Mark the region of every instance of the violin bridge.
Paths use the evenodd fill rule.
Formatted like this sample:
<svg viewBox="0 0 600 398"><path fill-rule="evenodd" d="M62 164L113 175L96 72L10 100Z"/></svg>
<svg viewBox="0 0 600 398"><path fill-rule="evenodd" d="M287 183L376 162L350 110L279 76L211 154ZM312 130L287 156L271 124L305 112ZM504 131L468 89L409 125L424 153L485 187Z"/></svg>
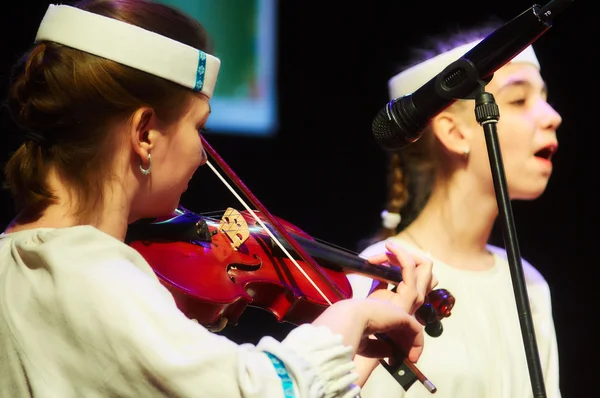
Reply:
<svg viewBox="0 0 600 398"><path fill-rule="evenodd" d="M232 243L233 248L237 250L250 236L249 228L243 216L236 210L230 207L231 208L227 208L220 221L219 230L226 234Z"/></svg>

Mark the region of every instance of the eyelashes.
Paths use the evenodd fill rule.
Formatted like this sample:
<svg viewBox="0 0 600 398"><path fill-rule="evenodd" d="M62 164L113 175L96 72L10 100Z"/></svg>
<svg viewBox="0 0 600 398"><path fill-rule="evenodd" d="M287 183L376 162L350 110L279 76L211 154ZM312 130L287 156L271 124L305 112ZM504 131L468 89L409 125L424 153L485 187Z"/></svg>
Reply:
<svg viewBox="0 0 600 398"><path fill-rule="evenodd" d="M519 99L511 101L510 102L511 105L521 106L526 104L527 100L524 98L520 99Z"/></svg>

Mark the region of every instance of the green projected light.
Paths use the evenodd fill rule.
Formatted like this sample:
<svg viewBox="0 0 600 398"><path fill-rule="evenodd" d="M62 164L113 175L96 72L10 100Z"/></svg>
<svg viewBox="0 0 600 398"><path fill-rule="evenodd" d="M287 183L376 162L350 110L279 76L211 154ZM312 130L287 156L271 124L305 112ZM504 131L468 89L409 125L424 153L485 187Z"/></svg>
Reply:
<svg viewBox="0 0 600 398"><path fill-rule="evenodd" d="M163 3L178 8L198 20L208 31L214 42L214 55L221 60L221 67L211 103L212 112L207 126L212 132L269 136L274 133L277 126L275 75L276 19L275 0L157 0Z"/></svg>

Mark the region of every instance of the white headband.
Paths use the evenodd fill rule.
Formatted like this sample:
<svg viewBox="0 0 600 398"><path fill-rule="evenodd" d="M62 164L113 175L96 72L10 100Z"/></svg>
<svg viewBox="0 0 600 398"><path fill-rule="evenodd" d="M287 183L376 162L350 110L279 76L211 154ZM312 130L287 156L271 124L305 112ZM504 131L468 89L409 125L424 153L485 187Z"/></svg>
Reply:
<svg viewBox="0 0 600 398"><path fill-rule="evenodd" d="M39 27L35 41L51 41L105 58L168 80L204 94L208 97L212 96L220 65L220 59L192 47L158 34L124 22L66 5L51 5L50 5Z"/></svg>
<svg viewBox="0 0 600 398"><path fill-rule="evenodd" d="M406 95L411 94L434 77L450 64L460 58L478 44L481 40L462 45L429 59L421 63L411 67L391 78L388 82L388 86L390 99L394 99ZM509 62L526 62L534 64L539 69L540 67L539 63L531 44Z"/></svg>

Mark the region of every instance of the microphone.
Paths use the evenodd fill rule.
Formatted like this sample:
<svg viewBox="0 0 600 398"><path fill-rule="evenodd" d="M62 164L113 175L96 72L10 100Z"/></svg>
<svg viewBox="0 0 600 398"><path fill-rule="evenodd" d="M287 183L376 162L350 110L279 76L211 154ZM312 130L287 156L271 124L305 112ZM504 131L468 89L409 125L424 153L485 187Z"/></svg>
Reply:
<svg viewBox="0 0 600 398"><path fill-rule="evenodd" d="M552 26L552 18L574 2L574 0L553 0L545 6L534 5L496 30L418 89L411 94L393 99L377 114L372 123L372 133L379 145L385 149L391 151L400 149L418 140L431 119L458 99L472 99L493 76L494 72L510 61L536 40Z"/></svg>

